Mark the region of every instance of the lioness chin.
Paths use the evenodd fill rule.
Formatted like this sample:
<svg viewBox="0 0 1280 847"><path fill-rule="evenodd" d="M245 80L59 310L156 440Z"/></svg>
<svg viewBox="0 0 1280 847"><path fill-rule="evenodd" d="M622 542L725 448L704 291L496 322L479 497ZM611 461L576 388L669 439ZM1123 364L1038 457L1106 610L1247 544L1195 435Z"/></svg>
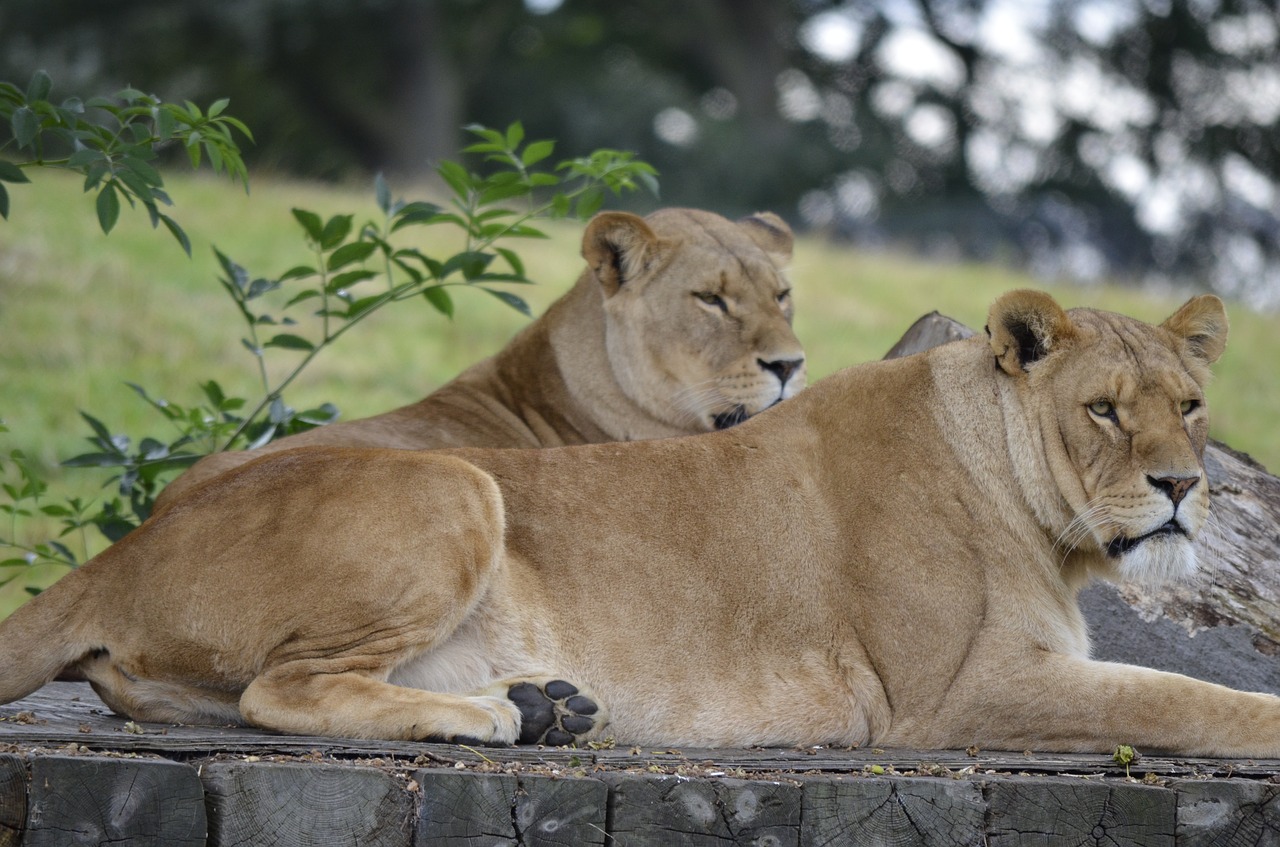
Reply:
<svg viewBox="0 0 1280 847"><path fill-rule="evenodd" d="M1120 743L1193 755L1280 756L1280 700L1147 669L1092 661L1075 593L1091 577L1168 578L1190 568L1210 502L1201 458L1208 426L1202 388L1225 345L1228 319L1218 298L1197 296L1159 326L1089 309L1062 310L1048 295L1021 290L1001 297L991 307L987 334L905 358L850 368L733 429L694 437L538 450L412 451L310 448L265 456L191 492L0 624L0 702L20 698L66 670L85 676L114 710L137 719L188 722L240 720L277 731L405 739L475 739L489 743L583 741L606 733L625 743L714 746L818 744L1105 751Z"/></svg>
<svg viewBox="0 0 1280 847"><path fill-rule="evenodd" d="M583 233L582 254L588 265L572 289L493 357L478 363L421 401L372 417L329 425L275 441L254 450L217 453L204 458L164 489L158 503L162 506L197 484L267 452L316 445L426 449L464 446L529 448L644 439L696 433L731 426L800 391L806 383L804 350L792 330L793 303L785 269L793 253L793 233L782 219L765 211L734 222L709 212L672 207L644 217L609 211L593 217Z"/></svg>

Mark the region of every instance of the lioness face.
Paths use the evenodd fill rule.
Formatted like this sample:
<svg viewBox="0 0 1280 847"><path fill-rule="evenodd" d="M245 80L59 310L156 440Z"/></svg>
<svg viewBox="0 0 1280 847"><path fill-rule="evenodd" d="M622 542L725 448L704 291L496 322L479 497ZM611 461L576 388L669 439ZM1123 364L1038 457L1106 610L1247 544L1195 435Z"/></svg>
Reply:
<svg viewBox="0 0 1280 847"><path fill-rule="evenodd" d="M1074 516L1058 538L1063 551L1096 549L1116 577L1154 583L1187 575L1197 564L1192 542L1208 519L1209 489L1202 463L1209 425L1203 392L1211 365L1224 351L1228 327L1223 302L1210 295L1194 298L1158 327L1113 314L1081 308L1065 312L1049 298L1036 292L1016 292L996 302L987 327L997 364L1023 388L1024 404L1037 414L1044 456L1062 499Z"/></svg>
<svg viewBox="0 0 1280 847"><path fill-rule="evenodd" d="M1056 340L1060 351L1044 357L1046 372L1037 379L1037 364L1028 367L1038 395L1052 403L1044 430L1055 431L1062 445L1045 445L1051 466L1061 457L1054 472L1076 517L1060 541L1071 550L1092 539L1122 578L1151 582L1186 576L1197 566L1192 541L1207 521L1210 498L1202 460L1208 433L1208 413L1202 392L1208 364L1221 352L1226 326L1220 302L1212 297L1201 315L1176 315L1157 328L1105 312L1074 310L1069 313L1070 338ZM1182 335L1183 330L1201 334L1207 325L1220 326L1222 335L1206 345L1207 334Z"/></svg>
<svg viewBox="0 0 1280 847"><path fill-rule="evenodd" d="M605 298L606 346L612 367L625 392L655 417L674 427L708 430L727 428L797 393L806 385L805 354L791 327L793 312L791 285L784 272L792 247L792 232L780 218L764 212L733 223L712 213L672 208L648 216L640 229L636 218L619 216L592 223L583 251L601 281Z"/></svg>

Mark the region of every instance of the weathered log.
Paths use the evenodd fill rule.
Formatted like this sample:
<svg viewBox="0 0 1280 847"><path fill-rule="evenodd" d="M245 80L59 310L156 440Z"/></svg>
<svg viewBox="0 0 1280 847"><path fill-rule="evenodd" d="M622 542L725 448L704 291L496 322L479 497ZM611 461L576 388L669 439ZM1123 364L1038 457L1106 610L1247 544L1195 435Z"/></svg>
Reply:
<svg viewBox="0 0 1280 847"><path fill-rule="evenodd" d="M609 843L606 827L607 786L594 779L560 779L538 775L479 774L424 768L413 773L423 799L415 836L414 845L446 847L478 844L521 845L525 847L555 847L559 845L581 845L587 847Z"/></svg>
<svg viewBox="0 0 1280 847"><path fill-rule="evenodd" d="M35 757L31 765L26 826L21 843L30 847L94 847L105 844L162 844L177 847L204 847L207 830L204 794L195 769L173 761L54 755Z"/></svg>
<svg viewBox="0 0 1280 847"><path fill-rule="evenodd" d="M414 805L411 796L393 776L369 767L312 767L305 763L217 762L203 767L201 775L209 809L209 846L254 844L358 844L376 847L404 847L413 832Z"/></svg>
<svg viewBox="0 0 1280 847"><path fill-rule="evenodd" d="M1177 672L1240 689L1280 693L1280 523L1280 480L1251 458L1213 440L1204 452L1212 506L1210 523L1197 542L1201 563L1200 573L1184 582L1154 588L1125 584L1116 586L1098 582L1081 593L1081 603L1089 622L1095 657ZM885 358L904 356L975 334L971 329L934 311L917 320Z"/></svg>
<svg viewBox="0 0 1280 847"><path fill-rule="evenodd" d="M981 784L967 780L900 777L809 780L804 784L801 847L817 847L834 844L887 844L907 846L942 845L949 847L977 847L986 844L986 807Z"/></svg>
<svg viewBox="0 0 1280 847"><path fill-rule="evenodd" d="M665 847L669 845L752 844L795 845L800 840L801 790L793 784L735 779L710 779L692 780L678 776L606 773L599 776L610 788L609 800L610 842L641 847Z"/></svg>
<svg viewBox="0 0 1280 847"><path fill-rule="evenodd" d="M26 787L27 777L25 765L19 757L12 755L2 755L0 759L0 847L14 847L21 843L26 817L27 793Z"/></svg>
<svg viewBox="0 0 1280 847"><path fill-rule="evenodd" d="M1031 784L1017 779L993 780L987 787L988 800L987 837L982 843L991 847L1016 847L1030 843L1057 844L1114 844L1135 847L1173 847L1175 839L1177 795L1164 789L1131 783L1115 782L1102 783L1070 778L1047 778Z"/></svg>

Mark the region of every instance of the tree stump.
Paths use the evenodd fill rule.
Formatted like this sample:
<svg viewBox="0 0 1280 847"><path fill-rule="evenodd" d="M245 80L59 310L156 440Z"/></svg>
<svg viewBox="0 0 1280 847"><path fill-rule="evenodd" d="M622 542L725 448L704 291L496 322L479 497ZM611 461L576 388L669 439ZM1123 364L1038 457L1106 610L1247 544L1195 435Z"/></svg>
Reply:
<svg viewBox="0 0 1280 847"><path fill-rule="evenodd" d="M1245 690L1280 693L1280 523L1280 480L1251 458L1215 441L1208 443L1204 459L1211 492L1211 519L1197 543L1201 564L1199 573L1186 581L1153 588L1126 584L1095 583L1081 593L1081 604L1090 626L1094 658L1136 664L1179 673ZM934 311L918 319L884 358L902 357L975 334L973 330Z"/></svg>

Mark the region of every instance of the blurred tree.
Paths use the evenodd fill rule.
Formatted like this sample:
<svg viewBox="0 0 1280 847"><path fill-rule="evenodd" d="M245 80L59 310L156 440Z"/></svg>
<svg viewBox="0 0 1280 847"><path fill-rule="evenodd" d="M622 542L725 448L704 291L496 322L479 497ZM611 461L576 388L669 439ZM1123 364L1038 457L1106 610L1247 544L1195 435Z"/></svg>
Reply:
<svg viewBox="0 0 1280 847"><path fill-rule="evenodd" d="M1276 0L1044 0L634 0L618 4L584 0L86 0L6 0L0 8L0 77L25 79L34 67L47 67L58 82L80 88L133 84L173 101L227 96L258 137L248 162L326 178L376 168L408 175L428 173L431 161L455 155L462 124L524 122L532 135L558 138L571 151L607 146L633 150L662 171L663 202L697 205L732 214L764 208L865 242L906 244L946 256L996 257L1026 262L1043 274L1089 280L1105 275L1192 277L1256 304L1280 305L1280 31Z"/></svg>

